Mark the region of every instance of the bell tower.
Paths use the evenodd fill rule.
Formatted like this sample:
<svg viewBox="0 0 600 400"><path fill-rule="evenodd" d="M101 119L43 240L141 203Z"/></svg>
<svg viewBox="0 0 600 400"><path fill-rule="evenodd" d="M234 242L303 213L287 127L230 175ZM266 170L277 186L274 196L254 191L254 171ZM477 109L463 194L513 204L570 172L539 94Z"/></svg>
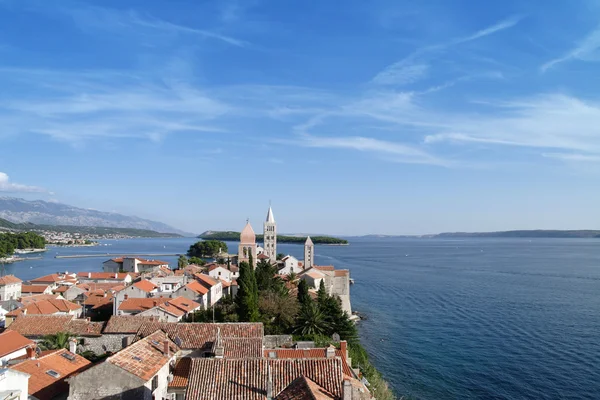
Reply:
<svg viewBox="0 0 600 400"><path fill-rule="evenodd" d="M275 220L273 214L271 206L269 206L268 214L265 221L263 225L263 240L264 254L269 257L271 262L275 262L277 254L277 228Z"/></svg>

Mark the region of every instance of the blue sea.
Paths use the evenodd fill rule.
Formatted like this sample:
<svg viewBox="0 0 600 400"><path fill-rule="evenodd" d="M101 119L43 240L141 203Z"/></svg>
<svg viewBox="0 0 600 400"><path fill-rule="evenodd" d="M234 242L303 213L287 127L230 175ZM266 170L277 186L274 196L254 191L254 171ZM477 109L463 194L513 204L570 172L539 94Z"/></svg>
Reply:
<svg viewBox="0 0 600 400"><path fill-rule="evenodd" d="M432 239L354 238L349 246L316 246L316 261L320 264L333 264L339 268L349 268L356 284L351 287L352 308L367 316L360 324L361 337L375 364L398 394L417 399L600 399L600 242L592 239ZM25 279L59 271L78 271L99 270L105 258L55 259L55 254L183 253L195 239L179 238L175 239L137 239L101 242L107 245L90 248L53 248L40 259L8 265L7 271ZM301 257L304 251L300 245L279 245L279 251ZM177 257L158 257L174 263ZM231 251L238 243L230 243Z"/></svg>

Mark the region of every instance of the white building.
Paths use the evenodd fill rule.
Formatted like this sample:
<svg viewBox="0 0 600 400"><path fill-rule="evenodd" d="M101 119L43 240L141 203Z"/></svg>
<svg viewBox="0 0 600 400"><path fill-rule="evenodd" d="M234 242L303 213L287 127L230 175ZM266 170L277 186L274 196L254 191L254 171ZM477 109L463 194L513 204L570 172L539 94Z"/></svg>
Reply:
<svg viewBox="0 0 600 400"><path fill-rule="evenodd" d="M280 268L278 273L281 275L288 275L292 272L298 274L304 270L300 265L299 260L294 257L290 255L288 255L281 260L283 266Z"/></svg>
<svg viewBox="0 0 600 400"><path fill-rule="evenodd" d="M277 227L271 207L269 208L266 219L263 225L263 240L264 254L268 256L272 263L276 260L277 250Z"/></svg>
<svg viewBox="0 0 600 400"><path fill-rule="evenodd" d="M238 267L234 266L230 266L228 269L226 265L213 264L208 267L208 275L214 279L219 279L224 280L228 282L231 282L239 277L239 271Z"/></svg>
<svg viewBox="0 0 600 400"><path fill-rule="evenodd" d="M35 343L31 340L26 338L16 331L8 330L0 334L0 366L6 366L10 360L27 355L28 349L32 349L35 347Z"/></svg>
<svg viewBox="0 0 600 400"><path fill-rule="evenodd" d="M202 308L202 305L192 300L182 297L178 297L176 298L170 299L146 311L144 311L138 314L140 316L150 316L157 317L160 322L179 322L190 314Z"/></svg>
<svg viewBox="0 0 600 400"><path fill-rule="evenodd" d="M305 243L304 248L304 269L309 269L313 267L314 263L314 245L310 237L311 236L308 236Z"/></svg>
<svg viewBox="0 0 600 400"><path fill-rule="evenodd" d="M208 275L204 274L196 274L195 277L199 283L205 287L209 290L208 295L208 306L211 306L218 302L223 296L223 287L222 282L218 279L214 279Z"/></svg>
<svg viewBox="0 0 600 400"><path fill-rule="evenodd" d="M184 286L180 288L170 296L173 298L178 297L184 297L188 299L192 300L200 304L205 308L207 308L209 304L209 292L211 291L195 279Z"/></svg>
<svg viewBox="0 0 600 400"><path fill-rule="evenodd" d="M168 268L169 266L168 262L157 260L149 260L141 258L125 257L119 257L103 262L103 268L104 272L124 272L141 273L157 271L162 268Z"/></svg>
<svg viewBox="0 0 600 400"><path fill-rule="evenodd" d="M350 272L346 269L336 269L332 266L318 266L314 265L313 268L305 270L300 276L300 278L306 281L309 287L318 291L321 281L324 281L324 285L326 290L329 295L333 295L339 297L341 301L342 309L350 315L352 315L350 299Z"/></svg>
<svg viewBox="0 0 600 400"><path fill-rule="evenodd" d="M177 291L181 287L186 285L188 281L188 277L184 275L175 276L174 274L170 276L158 276L149 278L149 281L157 286L157 293L154 295L170 296L171 293Z"/></svg>
<svg viewBox="0 0 600 400"><path fill-rule="evenodd" d="M26 373L12 369L2 368L0 371L0 399L17 400L28 400L28 387L30 375Z"/></svg>
<svg viewBox="0 0 600 400"><path fill-rule="evenodd" d="M119 291L114 294L113 309L113 315L119 315L117 312L121 303L125 300L129 298L146 298L150 297L157 292L157 286L153 283L147 280L141 280Z"/></svg>
<svg viewBox="0 0 600 400"><path fill-rule="evenodd" d="M0 301L11 300L16 300L21 297L22 281L18 278L13 275L7 275L5 276L0 276Z"/></svg>

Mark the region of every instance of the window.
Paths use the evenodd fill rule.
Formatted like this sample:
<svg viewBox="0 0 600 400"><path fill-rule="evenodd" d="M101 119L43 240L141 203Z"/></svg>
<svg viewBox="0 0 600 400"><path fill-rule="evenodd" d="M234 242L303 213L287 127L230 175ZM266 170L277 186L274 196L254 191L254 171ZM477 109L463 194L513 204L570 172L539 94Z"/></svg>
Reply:
<svg viewBox="0 0 600 400"><path fill-rule="evenodd" d="M185 394L177 393L175 397L175 400L184 400L185 398Z"/></svg>
<svg viewBox="0 0 600 400"><path fill-rule="evenodd" d="M153 377L152 382L152 388L151 390L153 391L157 389L158 385L158 375L157 375Z"/></svg>
<svg viewBox="0 0 600 400"><path fill-rule="evenodd" d="M54 378L58 379L60 376L61 375L57 372L53 370L49 370L47 371L46 372L46 373Z"/></svg>

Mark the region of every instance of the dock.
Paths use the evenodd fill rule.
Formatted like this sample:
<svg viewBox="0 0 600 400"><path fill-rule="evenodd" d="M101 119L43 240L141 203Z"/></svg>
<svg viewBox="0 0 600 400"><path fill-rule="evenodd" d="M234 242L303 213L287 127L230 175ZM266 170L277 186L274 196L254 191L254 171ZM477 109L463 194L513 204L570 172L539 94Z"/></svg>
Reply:
<svg viewBox="0 0 600 400"><path fill-rule="evenodd" d="M105 253L103 254L96 254L74 255L57 255L54 257L58 259L81 258L106 257L113 258L118 257L133 258L142 256L147 257L152 257L175 256L181 256L186 254L180 253L164 253L156 254L152 253L152 254L148 253L134 254L113 254Z"/></svg>

